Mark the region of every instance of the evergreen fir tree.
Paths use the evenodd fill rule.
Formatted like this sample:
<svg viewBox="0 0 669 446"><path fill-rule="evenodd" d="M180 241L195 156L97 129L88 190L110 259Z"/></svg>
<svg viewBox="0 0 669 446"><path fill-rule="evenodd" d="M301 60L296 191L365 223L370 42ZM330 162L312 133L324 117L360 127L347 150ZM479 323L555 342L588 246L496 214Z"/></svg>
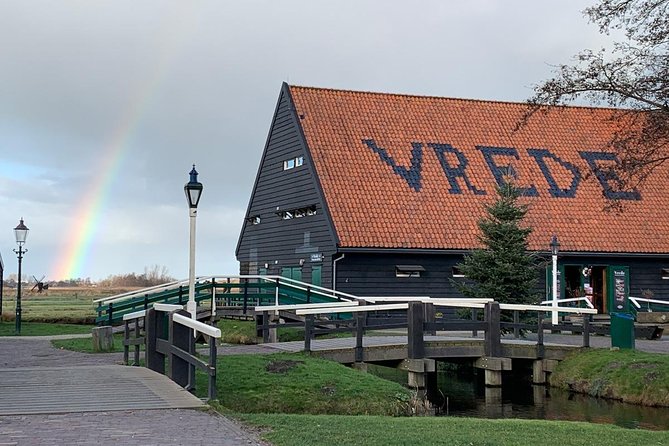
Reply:
<svg viewBox="0 0 669 446"><path fill-rule="evenodd" d="M525 304L536 303L536 286L538 271L538 261L536 255L527 251L527 239L533 229L519 226L527 213L527 206L519 204L520 190L511 182L506 182L497 188L498 198L493 204L486 206L487 215L478 222L480 232L479 239L484 246L484 249L477 249L466 255L463 262L458 265L460 270L467 280L454 283L464 296L470 298L491 298L498 302L504 303Z"/></svg>

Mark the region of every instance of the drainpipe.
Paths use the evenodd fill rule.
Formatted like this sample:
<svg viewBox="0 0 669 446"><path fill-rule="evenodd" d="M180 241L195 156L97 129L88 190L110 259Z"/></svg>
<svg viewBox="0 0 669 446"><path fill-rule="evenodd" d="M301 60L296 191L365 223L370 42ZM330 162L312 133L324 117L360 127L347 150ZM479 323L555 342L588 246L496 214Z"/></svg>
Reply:
<svg viewBox="0 0 669 446"><path fill-rule="evenodd" d="M333 278L332 289L336 291L336 281L337 277L336 272L336 263L341 260L344 259L345 255L343 252L340 257L334 260L333 261Z"/></svg>

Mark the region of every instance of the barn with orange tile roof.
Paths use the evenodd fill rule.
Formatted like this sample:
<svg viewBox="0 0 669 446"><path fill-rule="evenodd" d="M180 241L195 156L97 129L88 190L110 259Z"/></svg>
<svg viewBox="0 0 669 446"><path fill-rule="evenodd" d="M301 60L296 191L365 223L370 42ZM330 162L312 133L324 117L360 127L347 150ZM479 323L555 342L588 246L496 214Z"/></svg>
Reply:
<svg viewBox="0 0 669 446"><path fill-rule="evenodd" d="M556 106L535 115L523 126L517 126L527 109L526 104L312 88L283 84L277 104L237 248L242 273L280 274L359 295L429 295L435 297L459 296L451 282L464 253L479 246L477 221L485 214L484 207L495 199L495 188L509 172L524 190L522 201L530 207L524 224L533 228L528 248L547 255L552 234L560 238L561 295L567 298L592 287L598 308L606 313L613 308L614 271L624 271L628 295L650 290L659 298L669 294L669 200L664 196L669 182L667 167L660 168L641 190L617 190L616 180L601 170L618 161L609 143L616 126L616 109ZM623 213L603 210L611 198L623 204Z"/></svg>

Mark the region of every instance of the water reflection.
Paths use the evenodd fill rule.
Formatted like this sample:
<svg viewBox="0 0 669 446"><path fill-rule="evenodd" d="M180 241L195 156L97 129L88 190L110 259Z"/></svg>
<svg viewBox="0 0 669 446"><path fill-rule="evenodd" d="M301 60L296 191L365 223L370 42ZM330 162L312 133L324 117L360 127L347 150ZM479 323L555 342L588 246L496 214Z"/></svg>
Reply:
<svg viewBox="0 0 669 446"><path fill-rule="evenodd" d="M661 430L669 430L669 408L656 408L633 405L571 393L557 389L533 385L525 379L505 374L503 388L486 388L483 383L482 374L476 374L474 369L463 367L452 367L437 373L437 384L429 393L430 400L435 405L438 416L458 416L484 418L516 418L579 421L606 424L614 424L622 427ZM406 372L382 367L370 367L369 371L386 379L406 384Z"/></svg>

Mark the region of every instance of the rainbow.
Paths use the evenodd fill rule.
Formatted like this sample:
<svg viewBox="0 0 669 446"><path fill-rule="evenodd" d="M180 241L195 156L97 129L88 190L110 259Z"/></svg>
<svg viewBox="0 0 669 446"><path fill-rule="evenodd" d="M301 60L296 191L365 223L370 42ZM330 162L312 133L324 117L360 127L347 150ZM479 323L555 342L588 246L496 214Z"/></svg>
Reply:
<svg viewBox="0 0 669 446"><path fill-rule="evenodd" d="M192 7L192 2L176 3L162 24L160 32L156 33L156 39L163 44L156 63L150 73L137 83L121 116L103 147L101 162L93 174L93 181L87 188L88 192L77 205L70 222L69 229L57 258L50 268L49 277L53 280L63 280L84 277L86 267L92 259L93 248L109 197L112 193L121 168L126 158L132 139L170 69L175 63L187 40L187 36L191 34L200 17Z"/></svg>

